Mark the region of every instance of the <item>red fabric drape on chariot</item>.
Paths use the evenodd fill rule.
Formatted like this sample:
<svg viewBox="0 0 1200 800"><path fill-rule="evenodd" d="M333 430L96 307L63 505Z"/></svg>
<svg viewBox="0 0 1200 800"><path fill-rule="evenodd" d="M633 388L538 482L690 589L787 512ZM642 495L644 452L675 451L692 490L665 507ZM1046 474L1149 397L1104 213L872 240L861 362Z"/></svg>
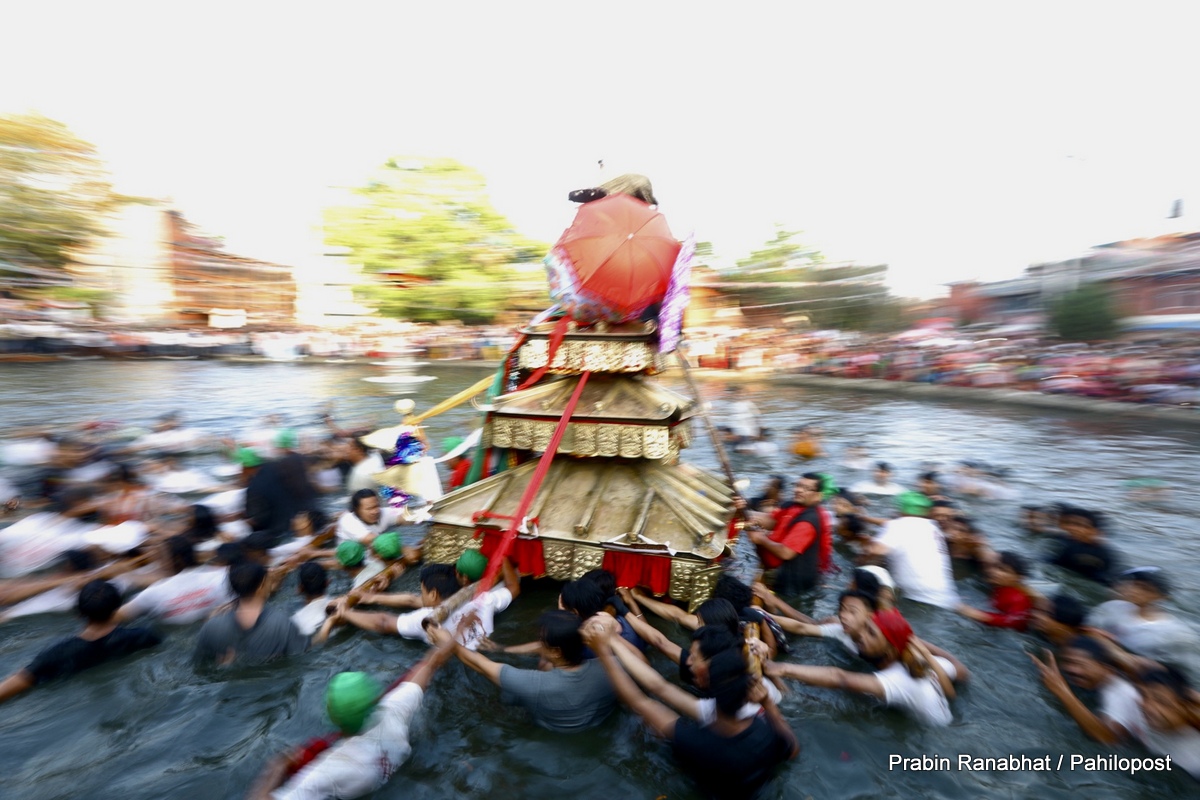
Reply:
<svg viewBox="0 0 1200 800"><path fill-rule="evenodd" d="M654 593L659 595L666 594L670 588L671 557L612 551L607 551L604 557L602 567L616 575L617 586L630 588L640 586L648 588Z"/></svg>
<svg viewBox="0 0 1200 800"><path fill-rule="evenodd" d="M542 542L538 539L525 539L518 537L512 544L509 555L519 573L533 576L537 578L545 577L546 571ZM482 534L481 552L491 560L503 541L503 532L477 529L477 535Z"/></svg>

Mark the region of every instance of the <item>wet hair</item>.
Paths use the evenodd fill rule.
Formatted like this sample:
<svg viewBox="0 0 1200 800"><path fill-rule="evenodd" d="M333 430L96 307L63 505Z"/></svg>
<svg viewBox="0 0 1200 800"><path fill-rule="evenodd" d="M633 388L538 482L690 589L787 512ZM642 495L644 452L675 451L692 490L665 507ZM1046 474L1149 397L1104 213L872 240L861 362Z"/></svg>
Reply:
<svg viewBox="0 0 1200 800"><path fill-rule="evenodd" d="M90 551L78 549L68 549L62 553L62 560L65 566L70 570L74 572L84 572L93 569L96 564L96 559Z"/></svg>
<svg viewBox="0 0 1200 800"><path fill-rule="evenodd" d="M352 495L349 501L349 509L352 513L357 514L362 501L371 497L377 497L376 491L364 488L357 491Z"/></svg>
<svg viewBox="0 0 1200 800"><path fill-rule="evenodd" d="M845 590L838 595L838 607L840 608L846 599L856 598L864 602L872 613L876 612L878 609L877 601L875 596L860 590Z"/></svg>
<svg viewBox="0 0 1200 800"><path fill-rule="evenodd" d="M319 509L312 509L306 512L312 530L314 534L322 532L328 526L330 521L328 515L323 511Z"/></svg>
<svg viewBox="0 0 1200 800"><path fill-rule="evenodd" d="M726 571L719 576L714 588L713 597L727 599L737 611L752 605L753 593L750 587Z"/></svg>
<svg viewBox="0 0 1200 800"><path fill-rule="evenodd" d="M561 591L562 604L566 610L573 612L581 619L588 619L605 608L608 597L596 582L584 579L580 579L564 584Z"/></svg>
<svg viewBox="0 0 1200 800"><path fill-rule="evenodd" d="M733 636L738 634L740 621L737 609L727 599L715 597L705 601L698 606L695 613L698 617L702 618L705 626L714 626L728 629Z"/></svg>
<svg viewBox="0 0 1200 800"><path fill-rule="evenodd" d="M230 568L228 577L230 586L235 595L240 599L252 597L259 589L267 576L267 569L254 561L241 560L233 564Z"/></svg>
<svg viewBox="0 0 1200 800"><path fill-rule="evenodd" d="M244 538L241 543L244 551L250 553L266 553L272 545L275 537L269 531L255 531Z"/></svg>
<svg viewBox="0 0 1200 800"><path fill-rule="evenodd" d="M300 590L308 597L317 597L325 593L328 583L327 571L317 560L309 560L300 566L298 573Z"/></svg>
<svg viewBox="0 0 1200 800"><path fill-rule="evenodd" d="M177 535L167 539L165 543L172 567L178 572L197 565L193 542L185 535Z"/></svg>
<svg viewBox="0 0 1200 800"><path fill-rule="evenodd" d="M1060 518L1073 517L1083 520L1098 530L1103 530L1103 516L1097 512L1087 509L1075 506L1064 506L1060 511Z"/></svg>
<svg viewBox="0 0 1200 800"><path fill-rule="evenodd" d="M816 482L818 489L823 492L826 488L827 484L829 480L828 476L821 473L811 472L801 474L800 479L805 480L810 480Z"/></svg>
<svg viewBox="0 0 1200 800"><path fill-rule="evenodd" d="M852 574L855 591L871 598L873 604L877 603L877 600L881 587L880 581L876 575L869 571L861 568L856 568Z"/></svg>
<svg viewBox="0 0 1200 800"><path fill-rule="evenodd" d="M1080 600L1070 595L1060 593L1053 596L1050 601L1050 615L1052 619L1060 624L1073 628L1078 628L1082 626L1086 617L1086 609Z"/></svg>
<svg viewBox="0 0 1200 800"><path fill-rule="evenodd" d="M1165 686L1172 690L1179 698L1183 699L1187 697L1191 687L1187 677L1177 669L1171 666L1161 664L1146 670L1140 676L1140 683L1145 684L1152 684Z"/></svg>
<svg viewBox="0 0 1200 800"><path fill-rule="evenodd" d="M1029 561L1025 557L1018 553L1013 551L1002 551L998 556L999 562L1010 569L1020 577L1024 578L1029 576L1030 569Z"/></svg>
<svg viewBox="0 0 1200 800"><path fill-rule="evenodd" d="M82 587L77 602L77 611L90 622L97 623L104 623L109 621L120 607L121 603L120 593L112 583L101 579L97 579L89 582Z"/></svg>
<svg viewBox="0 0 1200 800"><path fill-rule="evenodd" d="M245 552L240 542L227 542L220 545L216 548L213 560L219 563L231 566L245 559Z"/></svg>
<svg viewBox="0 0 1200 800"><path fill-rule="evenodd" d="M865 530L865 525L860 517L855 514L844 515L842 522L846 532L852 535L857 535L861 533Z"/></svg>
<svg viewBox="0 0 1200 800"><path fill-rule="evenodd" d="M194 543L204 542L214 537L218 529L216 518L212 511L208 506L201 504L196 504L191 507L192 519L190 526L184 535Z"/></svg>
<svg viewBox="0 0 1200 800"><path fill-rule="evenodd" d="M876 463L875 467L877 470L889 472L889 474L892 470L891 466L886 462L881 461Z"/></svg>
<svg viewBox="0 0 1200 800"><path fill-rule="evenodd" d="M725 627L717 625L705 625L694 631L691 637L691 641L698 643L701 655L706 659L710 659L720 652L730 649L738 649L740 645L738 638Z"/></svg>
<svg viewBox="0 0 1200 800"><path fill-rule="evenodd" d="M458 591L459 587L453 564L432 564L423 567L420 573L420 584L428 591L437 593L440 600L445 600Z"/></svg>
<svg viewBox="0 0 1200 800"><path fill-rule="evenodd" d="M594 569L584 574L580 580L590 580L597 585L605 595L606 598L610 598L616 594L616 577L612 572L604 569Z"/></svg>
<svg viewBox="0 0 1200 800"><path fill-rule="evenodd" d="M950 508L952 509L956 507L952 501L946 500L934 500L931 507L936 508Z"/></svg>
<svg viewBox="0 0 1200 800"><path fill-rule="evenodd" d="M577 665L582 663L584 655L584 645L580 630L582 622L580 617L570 612L555 610L544 613L539 619L540 639L547 647L559 649L563 659L569 665Z"/></svg>
<svg viewBox="0 0 1200 800"><path fill-rule="evenodd" d="M709 665L709 690L715 699L718 710L725 715L735 716L745 703L751 684L744 657L738 648L729 648L711 657Z"/></svg>
<svg viewBox="0 0 1200 800"><path fill-rule="evenodd" d="M1066 648L1079 650L1088 654L1091 658L1111 669L1112 661L1105 647L1093 638L1088 636L1077 636L1070 640L1065 646Z"/></svg>
<svg viewBox="0 0 1200 800"><path fill-rule="evenodd" d="M937 482L939 476L937 472L931 471L920 473L919 478L922 480Z"/></svg>

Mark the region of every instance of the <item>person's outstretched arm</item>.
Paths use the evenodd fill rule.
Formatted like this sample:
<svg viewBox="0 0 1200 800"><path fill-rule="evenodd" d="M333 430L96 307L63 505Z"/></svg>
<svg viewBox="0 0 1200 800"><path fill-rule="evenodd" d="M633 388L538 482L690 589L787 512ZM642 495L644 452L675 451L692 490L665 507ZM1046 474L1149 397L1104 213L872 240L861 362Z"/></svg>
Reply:
<svg viewBox="0 0 1200 800"><path fill-rule="evenodd" d="M1044 650L1047 659L1044 663L1032 654L1028 654L1031 660L1035 664L1046 687L1063 705L1069 714L1088 737L1107 745L1114 745L1127 736L1127 732L1120 725L1100 718L1088 709L1071 690L1058 668L1053 654L1048 650Z"/></svg>
<svg viewBox="0 0 1200 800"><path fill-rule="evenodd" d="M592 648L605 671L616 694L623 704L640 717L655 734L667 740L673 740L679 715L672 711L662 704L648 697L639 690L633 680L620 665L613 651L609 632L601 625L593 624L585 627L583 637L586 644Z"/></svg>
<svg viewBox="0 0 1200 800"><path fill-rule="evenodd" d="M675 622L693 631L699 627L699 622L696 616L687 612L673 604L657 600L635 590L634 595L640 605L658 616Z"/></svg>
<svg viewBox="0 0 1200 800"><path fill-rule="evenodd" d="M0 703L4 702L11 698L32 688L35 684L34 676L27 670L23 669L10 676L2 682L0 682Z"/></svg>
<svg viewBox="0 0 1200 800"><path fill-rule="evenodd" d="M812 686L845 690L870 695L881 699L885 698L883 686L874 674L851 672L833 667L804 665L792 663L767 662L764 666L764 674L792 679Z"/></svg>

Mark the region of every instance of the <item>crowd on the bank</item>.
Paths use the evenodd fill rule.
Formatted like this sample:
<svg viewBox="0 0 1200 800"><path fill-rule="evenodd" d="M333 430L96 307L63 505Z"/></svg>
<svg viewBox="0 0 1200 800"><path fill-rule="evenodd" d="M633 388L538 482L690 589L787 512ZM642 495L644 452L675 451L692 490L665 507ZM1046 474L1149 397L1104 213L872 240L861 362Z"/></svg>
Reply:
<svg viewBox="0 0 1200 800"><path fill-rule="evenodd" d="M90 443L82 430L56 439L43 465L0 480L0 504L16 521L0 531L0 622L32 614L78 612L84 623L77 635L47 645L32 661L0 682L0 703L93 666L170 642L191 649L201 670L298 656L351 629L427 642L429 653L389 687L363 671L340 672L326 688L326 710L338 733L300 745L267 765L250 796L284 798L356 797L380 787L411 754L410 728L437 671L454 658L482 676L540 727L566 734L596 726L620 704L642 719L706 795L751 797L799 747L778 706L789 681L862 694L932 727L951 724L955 695L971 676L967 663L915 632L904 613L918 603L1042 638L1046 650L1033 666L1061 708L1098 742L1139 746L1200 778L1200 641L1195 630L1167 609L1173 575L1108 545L1103 512L1067 505L1025 509L1022 526L1047 546L1046 562L1111 588L1112 599L1091 609L1066 592L1040 592L1030 552L996 551L962 507L959 498L1004 490L1002 474L976 463L953 474L921 473L911 485L861 450L843 453L842 468L864 479L842 489L828 472L805 471L796 481L780 476L736 499L731 535L747 538L759 558L759 577L748 584L725 572L710 598L691 611L635 587L617 586L614 574L598 569L566 584L523 643L494 642L495 619L521 597L522 578L506 558L496 565L471 548L454 564L422 563L419 533L443 481L420 497L378 482L386 470L431 458L432 447L418 428L399 433L396 452L375 452L358 431L324 415L318 435L300 436L276 418L226 441L229 481L196 504L177 500L187 469L147 451ZM787 639L821 636L861 659L863 670L796 662ZM735 391L726 442L738 450L766 441L752 402ZM990 608L965 605L954 577L954 561L968 565L991 589ZM816 620L797 608L818 584L843 585L836 616ZM449 490L469 480L470 454L461 441L445 441L444 484ZM805 427L789 447L801 461L821 455L820 431ZM297 572L298 608L290 614L274 596L290 572ZM419 568L417 592L392 589L401 574ZM655 652L679 667L664 676L651 663ZM331 520L322 509L341 496L344 510ZM673 624L687 630L684 644L666 633ZM179 422L169 418L155 424L165 435ZM840 575L836 560L849 559L855 567Z"/></svg>

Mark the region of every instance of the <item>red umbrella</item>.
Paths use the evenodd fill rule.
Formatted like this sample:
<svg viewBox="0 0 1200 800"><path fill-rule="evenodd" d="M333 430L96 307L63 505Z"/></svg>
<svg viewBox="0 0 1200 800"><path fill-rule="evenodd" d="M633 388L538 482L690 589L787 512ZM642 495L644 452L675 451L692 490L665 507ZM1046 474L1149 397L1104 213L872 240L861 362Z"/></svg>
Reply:
<svg viewBox="0 0 1200 800"><path fill-rule="evenodd" d="M587 203L580 207L574 220L545 259L552 297L565 305L576 320L621 322L635 319L649 307L663 299L681 244L672 236L664 216L645 203L627 195L617 194Z"/></svg>

